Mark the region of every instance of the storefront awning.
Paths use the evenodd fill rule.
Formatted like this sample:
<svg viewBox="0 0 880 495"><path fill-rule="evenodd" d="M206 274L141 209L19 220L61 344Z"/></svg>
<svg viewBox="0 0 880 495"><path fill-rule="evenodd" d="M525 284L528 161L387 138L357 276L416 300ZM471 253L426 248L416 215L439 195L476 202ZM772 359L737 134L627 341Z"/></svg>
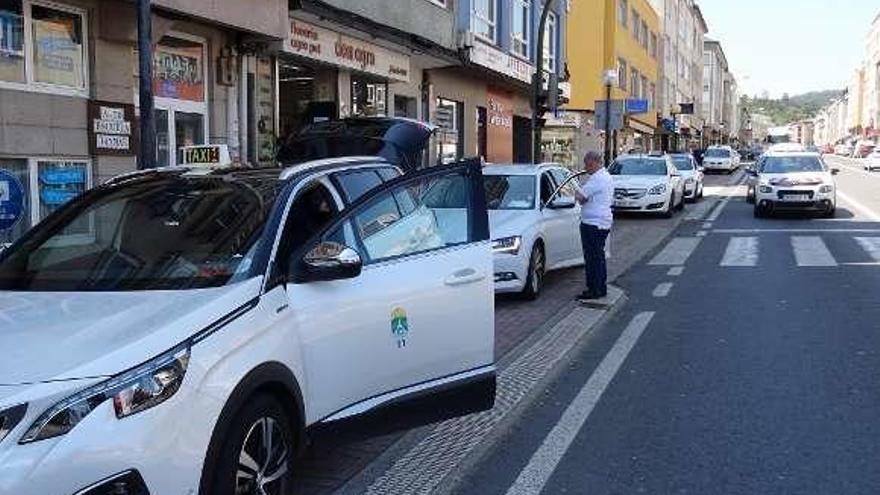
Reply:
<svg viewBox="0 0 880 495"><path fill-rule="evenodd" d="M630 118L628 124L630 128L636 131L644 134L653 135L655 134L655 129L654 127L641 122L633 118Z"/></svg>

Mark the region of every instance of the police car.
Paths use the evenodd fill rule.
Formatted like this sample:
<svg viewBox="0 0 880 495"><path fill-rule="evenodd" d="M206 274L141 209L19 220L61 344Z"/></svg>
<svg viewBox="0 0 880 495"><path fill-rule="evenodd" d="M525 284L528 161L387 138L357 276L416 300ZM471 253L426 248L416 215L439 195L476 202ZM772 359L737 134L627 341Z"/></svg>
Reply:
<svg viewBox="0 0 880 495"><path fill-rule="evenodd" d="M179 167L133 173L95 188L57 210L0 255L0 337L4 350L0 365L0 494L220 494L290 493L296 455L313 429L379 411L393 414L414 401L438 401L424 422L492 407L495 389L492 254L480 163L462 163L416 171L417 150L394 132L428 138L431 130L416 123L387 119L359 121L305 133L299 156L313 158L320 132L349 146L361 139L373 156L336 158L279 168ZM196 160L214 159L208 151L191 153Z"/></svg>

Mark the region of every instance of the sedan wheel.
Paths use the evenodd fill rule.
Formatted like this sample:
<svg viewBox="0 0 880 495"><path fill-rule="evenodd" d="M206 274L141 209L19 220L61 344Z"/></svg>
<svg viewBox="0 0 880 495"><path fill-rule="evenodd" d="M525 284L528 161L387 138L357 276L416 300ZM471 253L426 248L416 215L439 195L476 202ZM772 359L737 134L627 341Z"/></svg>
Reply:
<svg viewBox="0 0 880 495"><path fill-rule="evenodd" d="M674 193L670 198L670 199L665 209L661 213L662 218L672 218L675 208L675 198Z"/></svg>
<svg viewBox="0 0 880 495"><path fill-rule="evenodd" d="M536 244L533 248L530 258L529 268L529 272L525 287L522 293L523 297L529 300L535 300L539 297L543 287L545 271L545 257L543 249L540 245Z"/></svg>

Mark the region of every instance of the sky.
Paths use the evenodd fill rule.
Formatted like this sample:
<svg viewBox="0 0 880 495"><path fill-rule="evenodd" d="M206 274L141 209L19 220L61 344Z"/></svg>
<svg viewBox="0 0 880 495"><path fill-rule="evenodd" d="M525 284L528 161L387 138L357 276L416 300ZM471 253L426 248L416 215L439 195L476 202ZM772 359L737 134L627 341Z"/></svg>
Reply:
<svg viewBox="0 0 880 495"><path fill-rule="evenodd" d="M741 94L759 95L766 91L774 98L786 93L793 95L815 90L844 89L854 71L864 57L866 40L872 22L880 11L880 3L876 0L698 0L709 28L708 37L721 41L731 69L738 82Z"/></svg>

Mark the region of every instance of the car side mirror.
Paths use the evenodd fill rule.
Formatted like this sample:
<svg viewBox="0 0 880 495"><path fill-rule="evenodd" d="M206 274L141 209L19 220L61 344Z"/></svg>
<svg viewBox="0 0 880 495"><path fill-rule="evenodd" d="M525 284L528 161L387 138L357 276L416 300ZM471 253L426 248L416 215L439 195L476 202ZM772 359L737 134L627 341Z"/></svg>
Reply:
<svg viewBox="0 0 880 495"><path fill-rule="evenodd" d="M705 172L705 168L701 166L698 166L697 169L697 171L701 173Z"/></svg>
<svg viewBox="0 0 880 495"><path fill-rule="evenodd" d="M576 207L576 202L574 198L570 197L556 197L554 200L547 204L547 208L552 210L556 210L571 209Z"/></svg>
<svg viewBox="0 0 880 495"><path fill-rule="evenodd" d="M298 262L290 264L293 268L289 278L292 283L301 284L312 282L341 280L354 278L360 275L363 265L361 257L357 251L340 243L329 241L322 241L309 250Z"/></svg>
<svg viewBox="0 0 880 495"><path fill-rule="evenodd" d="M750 168L746 170L746 174L752 177L756 177L758 176L758 172L754 168Z"/></svg>
<svg viewBox="0 0 880 495"><path fill-rule="evenodd" d="M838 168L832 168L831 170L831 174L834 175L838 175L840 171L840 169Z"/></svg>

